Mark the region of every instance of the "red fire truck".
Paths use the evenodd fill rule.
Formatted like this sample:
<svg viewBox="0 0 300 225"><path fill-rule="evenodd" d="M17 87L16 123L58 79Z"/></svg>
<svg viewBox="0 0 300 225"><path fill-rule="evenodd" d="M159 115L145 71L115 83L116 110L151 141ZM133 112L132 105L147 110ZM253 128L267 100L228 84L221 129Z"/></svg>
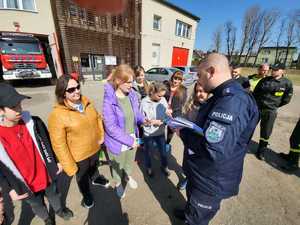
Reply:
<svg viewBox="0 0 300 225"><path fill-rule="evenodd" d="M52 75L49 69L40 41L31 34L13 33L0 33L0 76L5 80L31 79L42 78L52 78Z"/></svg>

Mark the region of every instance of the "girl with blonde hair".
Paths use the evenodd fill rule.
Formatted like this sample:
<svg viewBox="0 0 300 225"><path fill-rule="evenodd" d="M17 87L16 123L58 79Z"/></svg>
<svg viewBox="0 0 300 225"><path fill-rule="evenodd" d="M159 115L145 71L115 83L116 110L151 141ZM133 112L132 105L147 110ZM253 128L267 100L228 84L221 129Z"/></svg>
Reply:
<svg viewBox="0 0 300 225"><path fill-rule="evenodd" d="M105 131L105 137L104 142L108 151L109 156L112 163L112 176L115 183L115 187L118 197L122 198L126 195L122 183L123 178L126 180L131 188L136 189L137 187L137 183L131 176L134 159L136 150L139 145L139 136L138 125L145 123L145 119L139 108L138 96L134 90L132 90L134 73L130 66L125 64L123 64L116 67L111 79L104 87L103 112Z"/></svg>

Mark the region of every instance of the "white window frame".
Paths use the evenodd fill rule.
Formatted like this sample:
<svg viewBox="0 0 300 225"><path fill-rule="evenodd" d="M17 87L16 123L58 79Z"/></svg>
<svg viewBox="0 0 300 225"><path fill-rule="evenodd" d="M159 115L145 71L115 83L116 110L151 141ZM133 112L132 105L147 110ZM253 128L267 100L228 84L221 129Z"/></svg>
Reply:
<svg viewBox="0 0 300 225"><path fill-rule="evenodd" d="M192 25L186 23L179 20L176 20L175 31L175 35L181 37L189 39L191 38L192 29Z"/></svg>
<svg viewBox="0 0 300 225"><path fill-rule="evenodd" d="M34 9L32 10L28 9L24 9L23 6L23 0L17 0L18 4L18 8L8 8L7 5L7 1L9 0L3 0L3 8L0 8L0 10L2 9L7 10L5 9L12 10L28 11L31 12L37 12L36 1L37 0L32 0L33 2Z"/></svg>
<svg viewBox="0 0 300 225"><path fill-rule="evenodd" d="M153 22L152 26L153 30L160 31L161 31L162 17L158 15L154 14L153 17ZM154 25L155 18L159 19L158 20L157 23L158 21L158 28L155 28Z"/></svg>

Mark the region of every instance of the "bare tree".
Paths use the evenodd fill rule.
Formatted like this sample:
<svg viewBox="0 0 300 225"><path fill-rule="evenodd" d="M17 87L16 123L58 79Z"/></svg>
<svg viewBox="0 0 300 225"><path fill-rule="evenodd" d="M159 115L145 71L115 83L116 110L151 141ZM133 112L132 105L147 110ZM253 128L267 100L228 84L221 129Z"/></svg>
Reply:
<svg viewBox="0 0 300 225"><path fill-rule="evenodd" d="M250 35L253 29L254 21L253 23L254 18L256 20L257 15L260 10L259 6L254 6L246 10L243 20L242 27L242 39L238 61L239 63L241 60L242 54L243 54L247 46L248 44L249 46L249 39L251 39Z"/></svg>
<svg viewBox="0 0 300 225"><path fill-rule="evenodd" d="M300 42L300 9L296 9L295 12L295 16L297 27L298 39L299 44Z"/></svg>
<svg viewBox="0 0 300 225"><path fill-rule="evenodd" d="M220 52L222 44L222 27L219 27L214 31L213 36L213 48L215 52Z"/></svg>
<svg viewBox="0 0 300 225"><path fill-rule="evenodd" d="M227 50L227 54L229 62L231 62L233 54L235 49L236 41L236 30L237 30L235 26L233 25L232 21L227 21L224 26L225 32L226 46Z"/></svg>
<svg viewBox="0 0 300 225"><path fill-rule="evenodd" d="M276 42L276 48L275 59L275 63L279 61L280 56L279 51L279 47L281 46L282 38L283 35L285 31L286 23L286 18L282 18L280 24L277 37Z"/></svg>
<svg viewBox="0 0 300 225"><path fill-rule="evenodd" d="M296 11L295 11L291 13L288 18L288 22L286 28L286 43L285 41L286 52L284 62L285 66L286 64L290 48L292 45L296 44L297 38L296 30L297 26L296 15Z"/></svg>
<svg viewBox="0 0 300 225"><path fill-rule="evenodd" d="M273 27L279 17L279 11L274 9L270 10L266 10L263 12L262 13L262 32L259 40L258 41L258 49L253 65L255 65L257 61L257 59L262 47L267 43L269 42L270 38L270 34Z"/></svg>
<svg viewBox="0 0 300 225"><path fill-rule="evenodd" d="M252 53L256 47L259 39L260 39L262 27L262 22L263 12L262 14L259 6L255 6L251 8L250 7L249 13L250 19L251 17L249 29L249 34L246 47L246 55L244 59L244 64L248 63L250 53L251 55Z"/></svg>

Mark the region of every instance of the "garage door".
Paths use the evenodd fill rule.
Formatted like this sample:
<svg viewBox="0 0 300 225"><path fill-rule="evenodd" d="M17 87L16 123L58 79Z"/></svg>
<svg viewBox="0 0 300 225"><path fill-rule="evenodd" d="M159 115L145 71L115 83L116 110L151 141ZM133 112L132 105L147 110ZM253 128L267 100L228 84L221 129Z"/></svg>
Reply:
<svg viewBox="0 0 300 225"><path fill-rule="evenodd" d="M172 66L186 66L187 64L188 59L189 49L174 47L173 46L172 62Z"/></svg>

